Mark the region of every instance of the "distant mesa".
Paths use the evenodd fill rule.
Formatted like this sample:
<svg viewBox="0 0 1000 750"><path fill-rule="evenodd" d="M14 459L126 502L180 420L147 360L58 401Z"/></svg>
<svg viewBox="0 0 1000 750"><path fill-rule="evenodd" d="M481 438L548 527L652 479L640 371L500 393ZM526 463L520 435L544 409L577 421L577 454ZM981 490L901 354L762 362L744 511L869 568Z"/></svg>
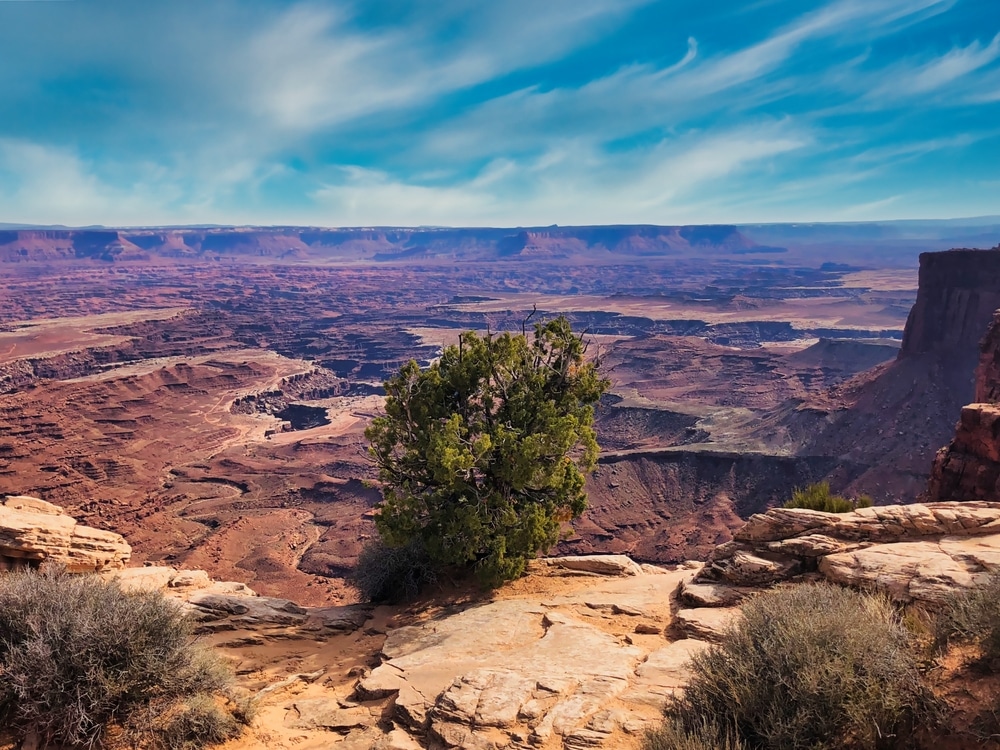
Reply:
<svg viewBox="0 0 1000 750"><path fill-rule="evenodd" d="M0 231L0 262L22 262L68 260L92 260L106 262L168 258L219 260L233 259L310 260L364 260L389 263L454 259L477 261L495 261L526 258L536 259L632 257L642 258L710 253L724 255L786 253L786 248L758 244L730 225L688 226L621 225L615 226L521 228L375 228L367 229L237 228L102 230L80 230L58 229Z"/></svg>

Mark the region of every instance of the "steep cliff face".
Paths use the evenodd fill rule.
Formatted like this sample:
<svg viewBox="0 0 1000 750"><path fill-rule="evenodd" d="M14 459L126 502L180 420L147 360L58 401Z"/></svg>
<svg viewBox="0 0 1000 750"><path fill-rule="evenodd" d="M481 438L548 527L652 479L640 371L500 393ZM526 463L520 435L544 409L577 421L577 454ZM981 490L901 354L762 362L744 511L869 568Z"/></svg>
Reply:
<svg viewBox="0 0 1000 750"><path fill-rule="evenodd" d="M148 255L122 233L114 230L0 230L0 262L23 262L65 260L89 260L114 261L148 259Z"/></svg>
<svg viewBox="0 0 1000 750"><path fill-rule="evenodd" d="M838 456L850 466L864 464L870 468L856 475L836 471L830 478L837 484L848 483L848 491L869 493L882 503L912 502L926 489L927 475L937 450L954 436L954 416L974 398L974 378L980 341L1000 303L1000 246L991 250L957 250L921 254L918 296L907 322L898 359L858 377L832 395L843 407L830 413L827 424L801 451L808 455Z"/></svg>
<svg viewBox="0 0 1000 750"><path fill-rule="evenodd" d="M1000 500L1000 402L1000 309L994 313L992 322L981 344L979 365L976 372L974 402L962 408L960 419L955 428L955 436L949 445L939 451L935 458L927 492L927 499L937 501Z"/></svg>

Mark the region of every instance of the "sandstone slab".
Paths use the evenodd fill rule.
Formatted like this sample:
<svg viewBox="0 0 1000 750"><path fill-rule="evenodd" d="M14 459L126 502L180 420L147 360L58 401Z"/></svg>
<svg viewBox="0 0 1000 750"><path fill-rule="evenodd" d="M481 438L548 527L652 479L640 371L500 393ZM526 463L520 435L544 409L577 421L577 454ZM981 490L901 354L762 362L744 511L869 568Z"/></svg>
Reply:
<svg viewBox="0 0 1000 750"><path fill-rule="evenodd" d="M582 571L594 577L594 584L543 599L503 599L473 606L389 631L382 648L383 663L356 684L356 697L366 699L395 695L391 717L400 725L417 732L425 731L443 746L456 748L536 746L540 748L614 747L627 723L634 732L657 717L665 695L680 679L680 669L660 655L639 672L657 638L637 639L645 645L634 645L626 635L645 622L659 634L670 621L671 596L680 582L695 571L647 573L615 560L604 575ZM612 714L626 694L645 715L638 718ZM556 577L563 568L544 565ZM686 646L674 652L678 661Z"/></svg>
<svg viewBox="0 0 1000 750"><path fill-rule="evenodd" d="M706 641L719 641L727 629L739 616L740 612L739 608L703 608L701 609L682 609L677 612L675 618L676 628L690 639L698 639Z"/></svg>
<svg viewBox="0 0 1000 750"><path fill-rule="evenodd" d="M0 506L0 570L22 567L37 567L43 564L64 567L69 573L90 573L124 568L131 556L131 548L119 534L82 525L57 506L33 497L13 496L5 499Z"/></svg>
<svg viewBox="0 0 1000 750"><path fill-rule="evenodd" d="M851 552L830 555L820 561L819 570L831 582L863 588L876 588L889 594L893 599L903 602L918 601L933 605L942 604L954 591L969 587L982 580L990 571L1000 571L1000 534L971 537L945 537L935 542L902 542L894 544L878 545Z"/></svg>
<svg viewBox="0 0 1000 750"><path fill-rule="evenodd" d="M546 564L569 571L574 571L582 573L590 573L603 576L632 576L645 574L642 567L625 555L580 555L578 556L567 556L543 560Z"/></svg>

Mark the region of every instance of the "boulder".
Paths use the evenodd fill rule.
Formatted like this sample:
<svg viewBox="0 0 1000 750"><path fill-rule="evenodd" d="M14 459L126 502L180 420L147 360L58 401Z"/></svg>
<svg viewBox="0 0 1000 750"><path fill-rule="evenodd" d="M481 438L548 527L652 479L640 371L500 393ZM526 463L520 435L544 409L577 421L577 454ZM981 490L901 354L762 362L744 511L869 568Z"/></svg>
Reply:
<svg viewBox="0 0 1000 750"><path fill-rule="evenodd" d="M205 623L226 619L229 626L236 625L244 626L273 625L285 626L302 624L307 620L308 610L288 600L266 597L219 594L210 592L204 593L199 592L186 599L196 620Z"/></svg>
<svg viewBox="0 0 1000 750"><path fill-rule="evenodd" d="M72 573L90 573L124 568L131 556L131 548L121 535L81 525L59 507L36 498L24 496L12 496L0 503L0 570L47 565L62 567Z"/></svg>
<svg viewBox="0 0 1000 750"><path fill-rule="evenodd" d="M859 588L877 588L899 602L917 601L934 606L942 604L957 590L969 587L981 581L992 571L1000 571L1000 534L972 537L946 537L934 542L905 542L874 546L854 551L826 556L819 564L819 571L830 581Z"/></svg>

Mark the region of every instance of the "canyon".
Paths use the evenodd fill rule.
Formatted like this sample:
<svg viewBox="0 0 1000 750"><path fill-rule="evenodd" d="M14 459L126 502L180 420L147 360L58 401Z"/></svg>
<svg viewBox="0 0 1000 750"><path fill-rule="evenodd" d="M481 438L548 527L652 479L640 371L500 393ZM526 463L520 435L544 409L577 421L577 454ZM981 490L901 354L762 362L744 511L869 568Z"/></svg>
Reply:
<svg viewBox="0 0 1000 750"><path fill-rule="evenodd" d="M978 339L999 303L993 272L1000 250L930 253L920 257L919 290L915 247L939 247L955 238L890 239L874 259L849 241L821 234L780 238L778 228L611 227L522 230L318 230L298 229L5 230L0 242L0 494L35 494L92 526L114 530L130 540L134 562L193 567L308 606L348 604L354 595L342 582L373 527L370 515L379 498L365 452L364 425L380 409L380 381L410 358L426 363L463 330L519 330L525 318L564 314L588 336L614 386L596 415L603 455L589 485L590 507L555 551L560 554L624 553L644 562L673 563L705 557L754 514L785 500L793 488L826 478L839 491L870 494L881 504L912 502L925 490L933 456L951 438L960 408L972 400ZM820 263L811 252L819 245L833 249Z"/></svg>

